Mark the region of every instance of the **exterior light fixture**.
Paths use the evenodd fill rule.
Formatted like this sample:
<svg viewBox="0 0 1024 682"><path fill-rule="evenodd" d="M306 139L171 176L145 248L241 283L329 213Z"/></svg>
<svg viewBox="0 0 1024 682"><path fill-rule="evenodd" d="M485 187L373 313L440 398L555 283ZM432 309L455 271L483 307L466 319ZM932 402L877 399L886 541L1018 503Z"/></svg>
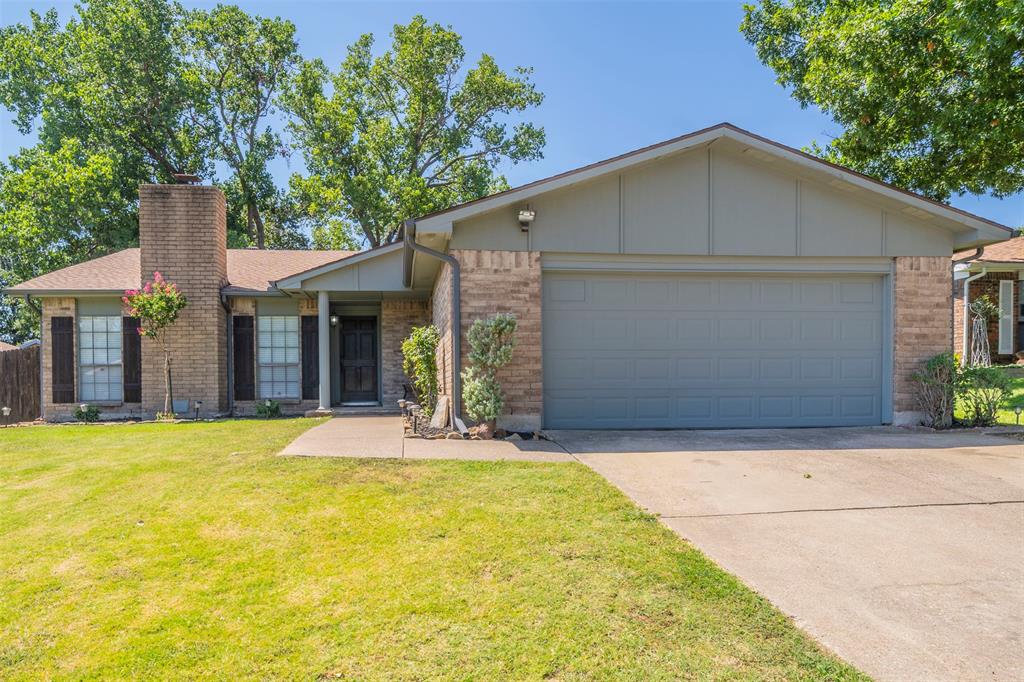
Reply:
<svg viewBox="0 0 1024 682"><path fill-rule="evenodd" d="M1019 425L1020 423L1020 418L1023 411L1024 413L1024 407L1019 405L1014 408L1016 419L1016 424ZM5 410L7 409L9 408L5 408Z"/></svg>
<svg viewBox="0 0 1024 682"><path fill-rule="evenodd" d="M195 421L198 421L200 409L203 403L199 400L196 400L194 404L195 408Z"/></svg>
<svg viewBox="0 0 1024 682"><path fill-rule="evenodd" d="M333 326L337 326L339 319L337 315L331 315L330 318L330 325Z"/></svg>
<svg viewBox="0 0 1024 682"><path fill-rule="evenodd" d="M11 413L11 408L8 406L3 406L1 411L4 417L4 423L5 427L9 425L9 417Z"/></svg>
<svg viewBox="0 0 1024 682"><path fill-rule="evenodd" d="M88 409L89 405L87 403L83 403L79 405L81 412L86 412Z"/></svg>
<svg viewBox="0 0 1024 682"><path fill-rule="evenodd" d="M265 406L268 408L270 408L272 403L271 399L266 399L265 402Z"/></svg>
<svg viewBox="0 0 1024 682"><path fill-rule="evenodd" d="M518 214L518 221L522 231L526 233L529 229L536 216L536 211L528 207L525 209L521 209Z"/></svg>

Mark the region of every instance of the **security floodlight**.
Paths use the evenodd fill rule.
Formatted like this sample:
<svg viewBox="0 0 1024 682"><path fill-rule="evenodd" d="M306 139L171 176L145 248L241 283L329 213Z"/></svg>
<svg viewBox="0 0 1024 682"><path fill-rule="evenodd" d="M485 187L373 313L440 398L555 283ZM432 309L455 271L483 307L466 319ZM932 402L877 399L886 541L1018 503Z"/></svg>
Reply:
<svg viewBox="0 0 1024 682"><path fill-rule="evenodd" d="M522 231L526 233L536 216L536 211L530 208L519 210L518 217L518 221Z"/></svg>

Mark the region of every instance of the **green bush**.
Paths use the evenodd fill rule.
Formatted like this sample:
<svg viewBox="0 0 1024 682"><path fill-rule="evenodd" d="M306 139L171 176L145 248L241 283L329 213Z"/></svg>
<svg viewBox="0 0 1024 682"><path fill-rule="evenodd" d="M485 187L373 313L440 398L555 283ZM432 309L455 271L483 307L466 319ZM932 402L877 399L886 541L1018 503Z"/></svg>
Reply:
<svg viewBox="0 0 1024 682"><path fill-rule="evenodd" d="M280 404L274 400L264 400L266 401L261 401L256 404L256 415L261 418L275 418L281 416Z"/></svg>
<svg viewBox="0 0 1024 682"><path fill-rule="evenodd" d="M463 397L468 415L478 422L491 422L497 419L504 407L504 400L500 384L496 376L497 370L510 361L515 345L516 317L510 314L497 314L491 317L475 320L467 335L471 349L469 355L471 366L463 371Z"/></svg>
<svg viewBox="0 0 1024 682"><path fill-rule="evenodd" d="M496 419L502 413L504 402L500 384L493 373L482 373L473 368L469 368L463 372L463 398L467 412L471 417L479 422L488 422Z"/></svg>
<svg viewBox="0 0 1024 682"><path fill-rule="evenodd" d="M911 376L917 387L917 401L920 408L925 414L925 425L938 429L948 428L952 426L956 394L960 381L961 372L958 358L951 353L943 353L929 359L922 370Z"/></svg>
<svg viewBox="0 0 1024 682"><path fill-rule="evenodd" d="M963 370L961 390L967 421L973 426L989 426L996 423L998 410L1006 398L1011 388L1011 379L1002 369L995 367L971 367Z"/></svg>
<svg viewBox="0 0 1024 682"><path fill-rule="evenodd" d="M404 340L401 347L403 355L403 371L411 381L417 395L418 402L427 418L431 415L437 402L439 390L439 381L436 360L436 353L440 338L437 328L432 325L413 328L409 337Z"/></svg>
<svg viewBox="0 0 1024 682"><path fill-rule="evenodd" d="M75 409L74 414L75 419L81 422L88 423L98 422L101 411L97 405L85 404Z"/></svg>

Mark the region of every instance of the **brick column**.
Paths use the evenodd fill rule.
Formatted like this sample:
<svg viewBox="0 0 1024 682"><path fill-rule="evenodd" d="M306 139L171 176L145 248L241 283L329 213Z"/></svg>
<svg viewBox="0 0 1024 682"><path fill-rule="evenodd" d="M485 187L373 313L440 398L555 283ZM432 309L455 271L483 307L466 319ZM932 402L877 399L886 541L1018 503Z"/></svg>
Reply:
<svg viewBox="0 0 1024 682"><path fill-rule="evenodd" d="M915 425L920 423L922 415L917 404L915 384L911 378L931 356L952 350L952 283L951 262L948 257L896 257L895 261L894 294L894 423L901 425Z"/></svg>
<svg viewBox="0 0 1024 682"><path fill-rule="evenodd" d="M158 270L166 280L176 283L188 299L188 304L169 331L172 361L173 395L178 400L187 399L191 401L202 400L204 414L217 413L227 408L226 315L220 300L220 289L227 283L226 246L226 209L224 194L216 187L193 185L142 185L140 189L140 233L141 279L148 282ZM162 410L164 398L163 355L156 341L144 339L142 347L142 407L147 412Z"/></svg>
<svg viewBox="0 0 1024 682"><path fill-rule="evenodd" d="M505 414L497 420L502 427L514 430L538 430L541 426L542 410L541 265L539 252L510 251L454 250L450 253L460 262L461 270L462 368L468 366L469 345L466 334L474 320L500 312L511 313L517 317L516 345L511 362L497 374L506 398Z"/></svg>

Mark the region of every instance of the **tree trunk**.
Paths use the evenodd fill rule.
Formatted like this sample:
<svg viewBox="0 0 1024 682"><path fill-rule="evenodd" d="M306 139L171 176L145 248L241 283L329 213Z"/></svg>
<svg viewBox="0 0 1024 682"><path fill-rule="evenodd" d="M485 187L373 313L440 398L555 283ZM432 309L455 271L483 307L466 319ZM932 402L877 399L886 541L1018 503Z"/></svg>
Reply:
<svg viewBox="0 0 1024 682"><path fill-rule="evenodd" d="M250 234L255 227L255 234L256 244L258 249L265 249L265 227L258 208L251 199L247 204L248 220L250 224Z"/></svg>
<svg viewBox="0 0 1024 682"><path fill-rule="evenodd" d="M170 352L165 349L165 363L164 368L165 390L164 415L171 414L172 402L171 363Z"/></svg>

